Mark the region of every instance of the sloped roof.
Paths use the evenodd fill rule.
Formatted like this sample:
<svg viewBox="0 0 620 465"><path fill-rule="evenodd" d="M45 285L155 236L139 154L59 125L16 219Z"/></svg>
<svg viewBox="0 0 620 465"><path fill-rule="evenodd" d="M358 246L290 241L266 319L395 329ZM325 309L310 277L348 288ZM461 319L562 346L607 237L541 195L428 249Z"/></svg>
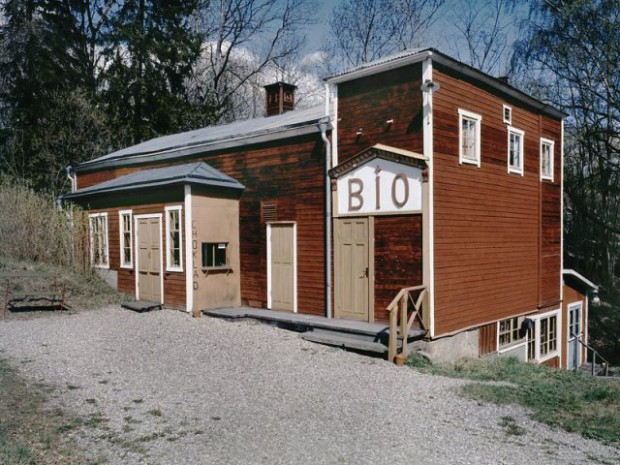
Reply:
<svg viewBox="0 0 620 465"><path fill-rule="evenodd" d="M149 187L165 186L177 184L190 184L237 189L244 189L243 185L233 178L223 173L204 162L197 162L181 165L174 165L165 167L139 171L75 191L64 195L62 199L72 199L106 193L125 191Z"/></svg>
<svg viewBox="0 0 620 465"><path fill-rule="evenodd" d="M377 144L367 148L330 170L329 173L330 177L337 178L351 171L361 165L378 158L403 164L413 166L424 168L428 160L425 156L418 153L381 144Z"/></svg>
<svg viewBox="0 0 620 465"><path fill-rule="evenodd" d="M599 287L581 274L576 271L572 269L563 269L562 272L565 280L571 277L585 286L586 287L598 291Z"/></svg>
<svg viewBox="0 0 620 465"><path fill-rule="evenodd" d="M250 119L217 126L212 126L186 132L159 137L111 153L80 164L76 167L76 171L86 171L107 166L115 166L136 162L142 157L147 157L150 162L215 150L219 150L309 133L319 132L318 123L322 122L329 123L329 118L325 116L325 110L323 106L319 106L308 109L291 111L280 115Z"/></svg>

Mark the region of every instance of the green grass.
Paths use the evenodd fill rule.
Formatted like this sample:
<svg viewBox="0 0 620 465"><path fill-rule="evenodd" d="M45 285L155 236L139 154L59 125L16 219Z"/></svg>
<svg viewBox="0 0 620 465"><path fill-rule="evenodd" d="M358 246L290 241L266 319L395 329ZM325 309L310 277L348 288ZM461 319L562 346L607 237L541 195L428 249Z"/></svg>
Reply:
<svg viewBox="0 0 620 465"><path fill-rule="evenodd" d="M512 385L473 383L461 388L464 394L476 400L500 404L516 404L532 409L532 416L535 420L613 445L620 448L620 380L594 378L586 374L553 369L545 366L523 363L514 358L498 358L491 361L464 359L453 364L432 365L411 357L410 364L416 370L432 374L482 381L504 381ZM503 427L511 429L510 423ZM508 432L516 435L516 430Z"/></svg>
<svg viewBox="0 0 620 465"><path fill-rule="evenodd" d="M51 410L45 407L45 397L40 387L29 385L19 378L4 360L0 359L0 448L0 465L20 465L85 464L93 462L85 456L82 450L66 438L66 433L79 427L82 423L79 419L67 415L59 409Z"/></svg>

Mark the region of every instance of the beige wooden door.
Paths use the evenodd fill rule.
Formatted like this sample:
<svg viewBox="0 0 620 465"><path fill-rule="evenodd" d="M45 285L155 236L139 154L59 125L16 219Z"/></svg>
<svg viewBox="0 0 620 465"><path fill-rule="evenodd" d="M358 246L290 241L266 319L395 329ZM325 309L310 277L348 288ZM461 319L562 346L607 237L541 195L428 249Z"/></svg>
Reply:
<svg viewBox="0 0 620 465"><path fill-rule="evenodd" d="M369 321L369 233L368 218L353 218L349 219L335 219L335 255L334 259L335 285L335 318L342 318Z"/></svg>
<svg viewBox="0 0 620 465"><path fill-rule="evenodd" d="M160 230L160 218L138 218L138 293L140 300L143 300L157 303L161 302L161 277Z"/></svg>
<svg viewBox="0 0 620 465"><path fill-rule="evenodd" d="M270 278L271 290L271 309L277 310L294 311L295 285L295 252L294 225L278 225L274 224L270 226L271 232L271 247L270 266L271 274Z"/></svg>

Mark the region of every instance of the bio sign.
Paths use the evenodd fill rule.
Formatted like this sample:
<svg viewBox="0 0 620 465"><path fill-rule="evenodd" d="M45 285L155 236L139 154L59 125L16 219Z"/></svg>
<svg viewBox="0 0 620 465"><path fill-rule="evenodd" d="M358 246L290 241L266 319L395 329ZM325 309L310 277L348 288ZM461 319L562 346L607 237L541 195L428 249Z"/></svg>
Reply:
<svg viewBox="0 0 620 465"><path fill-rule="evenodd" d="M342 215L362 215L421 212L422 208L422 169L381 159L375 159L338 178L337 183L338 213Z"/></svg>

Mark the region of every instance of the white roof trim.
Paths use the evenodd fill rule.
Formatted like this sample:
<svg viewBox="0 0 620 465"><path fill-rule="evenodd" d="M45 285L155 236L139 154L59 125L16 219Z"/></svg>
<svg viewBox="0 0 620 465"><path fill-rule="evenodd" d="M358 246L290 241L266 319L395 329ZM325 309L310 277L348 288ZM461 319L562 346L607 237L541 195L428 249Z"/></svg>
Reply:
<svg viewBox="0 0 620 465"><path fill-rule="evenodd" d="M599 286L593 283L582 275L574 270L570 269L563 269L563 274L565 275L569 275L573 276L578 279L591 288L597 291L599 290Z"/></svg>
<svg viewBox="0 0 620 465"><path fill-rule="evenodd" d="M403 149L398 148L383 144L376 144L371 147L380 150L390 152L411 158L427 161L428 158L421 154Z"/></svg>

